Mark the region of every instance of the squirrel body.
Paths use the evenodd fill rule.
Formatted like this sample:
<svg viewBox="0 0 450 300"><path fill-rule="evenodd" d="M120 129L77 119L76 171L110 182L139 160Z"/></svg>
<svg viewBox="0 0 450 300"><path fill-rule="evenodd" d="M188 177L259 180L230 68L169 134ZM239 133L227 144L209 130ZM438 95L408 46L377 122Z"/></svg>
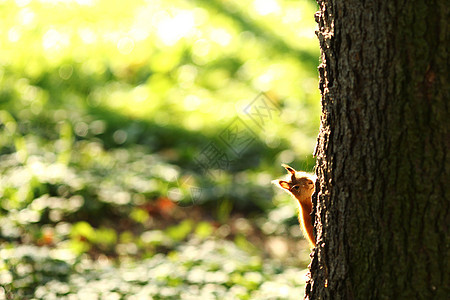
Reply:
<svg viewBox="0 0 450 300"><path fill-rule="evenodd" d="M312 203L311 197L315 189L315 175L297 171L288 165L282 164L282 165L287 171L289 176L286 180L281 179L272 181L276 185L287 192L298 201L299 207L298 220L306 238L308 239L312 246L315 246L315 239L313 231L313 225L311 221Z"/></svg>

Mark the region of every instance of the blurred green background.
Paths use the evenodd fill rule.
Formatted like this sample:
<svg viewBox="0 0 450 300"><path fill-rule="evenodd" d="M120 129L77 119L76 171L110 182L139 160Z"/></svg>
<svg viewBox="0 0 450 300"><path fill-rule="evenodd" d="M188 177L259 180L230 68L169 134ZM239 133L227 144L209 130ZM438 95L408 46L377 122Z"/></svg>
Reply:
<svg viewBox="0 0 450 300"><path fill-rule="evenodd" d="M257 0L251 1L217 0L144 1L68 0L2 0L0 4L0 274L0 299L199 299L301 299L304 287L309 248L298 227L295 202L286 194L275 190L270 181L283 175L282 162L301 170L312 171L314 164L312 154L319 125L320 99L317 87L318 43L314 34L316 3L311 0Z"/></svg>

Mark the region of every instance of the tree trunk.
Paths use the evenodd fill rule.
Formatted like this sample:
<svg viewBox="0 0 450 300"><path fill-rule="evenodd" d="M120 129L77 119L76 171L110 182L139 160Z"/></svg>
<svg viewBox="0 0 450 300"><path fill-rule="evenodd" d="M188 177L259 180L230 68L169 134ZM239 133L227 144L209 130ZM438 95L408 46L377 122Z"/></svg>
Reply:
<svg viewBox="0 0 450 300"><path fill-rule="evenodd" d="M322 52L322 63L319 69L322 104L321 128L316 148L318 184L313 202L317 245L312 254L311 276L306 289L305 299L448 299L450 294L449 235L450 163L449 64L449 1L392 1L318 0L320 11L315 15L319 26L318 35Z"/></svg>

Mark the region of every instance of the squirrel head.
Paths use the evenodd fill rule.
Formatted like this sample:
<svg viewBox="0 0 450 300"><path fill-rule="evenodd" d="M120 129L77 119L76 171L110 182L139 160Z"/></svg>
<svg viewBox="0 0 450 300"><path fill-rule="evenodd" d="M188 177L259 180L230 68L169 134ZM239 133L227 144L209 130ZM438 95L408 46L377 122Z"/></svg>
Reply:
<svg viewBox="0 0 450 300"><path fill-rule="evenodd" d="M272 182L282 189L289 193L293 196L299 201L306 200L304 201L309 201L315 189L315 175L313 175L303 172L296 171L295 169L285 164L281 165L287 170L288 174L287 179L280 179L272 181Z"/></svg>

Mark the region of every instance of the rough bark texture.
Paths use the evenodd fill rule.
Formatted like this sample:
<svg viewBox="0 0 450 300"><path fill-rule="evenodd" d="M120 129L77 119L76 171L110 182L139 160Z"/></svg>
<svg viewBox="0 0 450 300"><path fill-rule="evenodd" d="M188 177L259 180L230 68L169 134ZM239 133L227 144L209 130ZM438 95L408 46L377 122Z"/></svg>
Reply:
<svg viewBox="0 0 450 300"><path fill-rule="evenodd" d="M317 194L313 199L317 246L312 254L311 277L307 285L305 299L448 299L450 278L449 231L450 170L449 57L449 1L392 1L318 0L320 10L315 16L320 28L317 33L322 51L322 63L319 69L322 110L321 128L316 149L318 183Z"/></svg>

